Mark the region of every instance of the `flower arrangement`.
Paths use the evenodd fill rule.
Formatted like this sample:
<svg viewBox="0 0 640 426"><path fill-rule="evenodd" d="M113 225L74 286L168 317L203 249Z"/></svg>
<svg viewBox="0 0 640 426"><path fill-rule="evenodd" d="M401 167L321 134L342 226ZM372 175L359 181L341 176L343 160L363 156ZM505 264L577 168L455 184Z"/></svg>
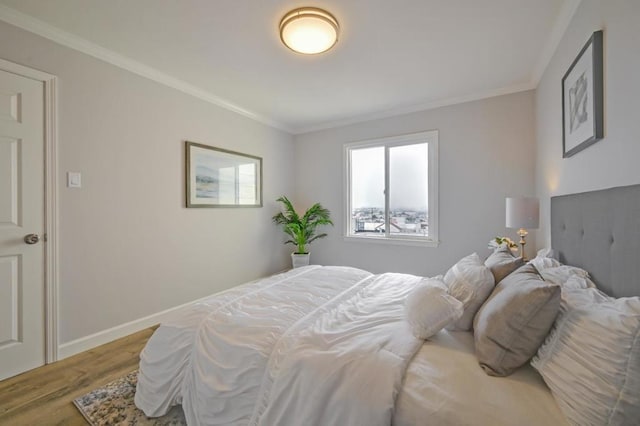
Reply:
<svg viewBox="0 0 640 426"><path fill-rule="evenodd" d="M506 237L497 236L489 242L488 248L494 250L505 245L512 251L518 251L518 244L509 238Z"/></svg>

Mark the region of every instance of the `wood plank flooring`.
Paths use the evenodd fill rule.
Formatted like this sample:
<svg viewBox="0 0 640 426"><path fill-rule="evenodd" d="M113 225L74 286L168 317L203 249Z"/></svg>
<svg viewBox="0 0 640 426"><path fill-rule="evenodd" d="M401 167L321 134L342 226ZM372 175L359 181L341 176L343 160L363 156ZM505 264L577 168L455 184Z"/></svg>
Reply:
<svg viewBox="0 0 640 426"><path fill-rule="evenodd" d="M156 327L152 327L55 363L44 366L0 382L0 425L66 425L86 425L86 421L72 403L73 399L114 380L137 368L139 361L139 354Z"/></svg>

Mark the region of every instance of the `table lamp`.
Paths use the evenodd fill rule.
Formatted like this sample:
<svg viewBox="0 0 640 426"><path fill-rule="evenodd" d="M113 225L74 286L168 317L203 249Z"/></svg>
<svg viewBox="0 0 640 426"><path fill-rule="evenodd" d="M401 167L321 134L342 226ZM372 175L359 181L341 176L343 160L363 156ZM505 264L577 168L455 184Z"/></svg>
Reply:
<svg viewBox="0 0 640 426"><path fill-rule="evenodd" d="M528 197L506 197L506 227L518 229L519 242L521 246L521 256L523 260L526 260L524 248L526 243L526 237L528 233L527 229L537 229L539 226L539 202L538 198Z"/></svg>

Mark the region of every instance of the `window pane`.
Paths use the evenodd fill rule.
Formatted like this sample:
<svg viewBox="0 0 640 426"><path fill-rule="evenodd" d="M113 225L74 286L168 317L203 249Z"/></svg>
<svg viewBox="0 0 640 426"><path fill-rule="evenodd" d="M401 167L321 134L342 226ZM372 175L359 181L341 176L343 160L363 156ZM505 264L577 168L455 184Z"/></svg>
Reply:
<svg viewBox="0 0 640 426"><path fill-rule="evenodd" d="M389 151L390 185L389 199L390 219L390 233L401 235L420 236L428 236L428 143L390 147Z"/></svg>
<svg viewBox="0 0 640 426"><path fill-rule="evenodd" d="M234 167L227 167L218 169L219 187L219 197L218 199L220 204L235 204L235 198L236 176Z"/></svg>
<svg viewBox="0 0 640 426"><path fill-rule="evenodd" d="M252 162L247 164L240 164L238 167L238 204L255 204L257 191L256 188L256 165Z"/></svg>
<svg viewBox="0 0 640 426"><path fill-rule="evenodd" d="M351 219L350 233L362 235L377 235L384 234L385 202L384 187L385 183L384 174L384 147L368 148L351 150Z"/></svg>

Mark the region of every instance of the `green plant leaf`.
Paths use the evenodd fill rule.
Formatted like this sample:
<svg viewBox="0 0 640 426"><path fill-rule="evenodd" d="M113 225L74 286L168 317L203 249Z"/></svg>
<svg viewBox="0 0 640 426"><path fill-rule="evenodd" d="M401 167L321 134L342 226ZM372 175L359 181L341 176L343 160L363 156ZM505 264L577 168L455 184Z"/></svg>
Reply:
<svg viewBox="0 0 640 426"><path fill-rule="evenodd" d="M327 237L326 233L317 235L316 233L318 226L333 225L330 216L330 211L322 207L320 203L314 204L306 211L302 217L299 216L290 200L286 196L282 196L275 200L283 204L283 210L272 217L274 223L282 226L285 233L292 238L284 243L286 244L290 243L298 246L296 253L306 253L306 246L317 239Z"/></svg>

